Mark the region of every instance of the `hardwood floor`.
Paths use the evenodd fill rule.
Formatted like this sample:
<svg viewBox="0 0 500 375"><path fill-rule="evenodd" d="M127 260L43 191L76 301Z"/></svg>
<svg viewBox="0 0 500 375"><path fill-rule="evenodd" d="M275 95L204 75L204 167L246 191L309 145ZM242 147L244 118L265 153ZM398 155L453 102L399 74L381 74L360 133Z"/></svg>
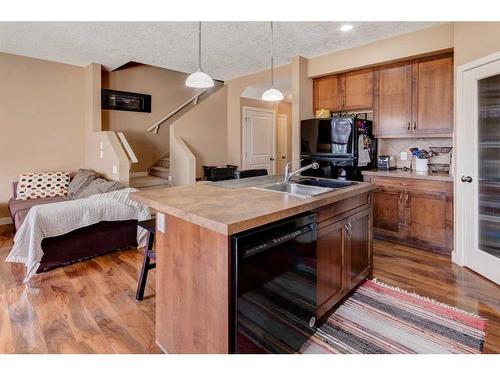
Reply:
<svg viewBox="0 0 500 375"><path fill-rule="evenodd" d="M398 245L378 240L374 240L374 276L381 281L416 293L479 315L489 320L484 349L484 353L500 353L500 287L466 268L459 267L451 262L448 256L429 252L402 245Z"/></svg>
<svg viewBox="0 0 500 375"><path fill-rule="evenodd" d="M25 272L23 265L3 262L12 246L11 235L0 235L0 353L161 353L155 342L155 300L154 296L155 272L150 272L144 298L139 304L135 300L135 290L143 253L134 250L115 253L40 274L30 281L29 288L22 284Z"/></svg>
<svg viewBox="0 0 500 375"><path fill-rule="evenodd" d="M150 272L144 300L138 304L135 300L135 292L142 256L141 252L134 250L116 253L57 269L35 277L27 288L23 283L25 266L3 262L12 245L12 235L0 233L0 353L161 353L155 342L155 300L154 295L155 271ZM489 320L485 346L485 353L500 353L500 287L472 272L452 264L445 256L433 254L413 248L381 241L374 241L374 274L379 280L481 315Z"/></svg>

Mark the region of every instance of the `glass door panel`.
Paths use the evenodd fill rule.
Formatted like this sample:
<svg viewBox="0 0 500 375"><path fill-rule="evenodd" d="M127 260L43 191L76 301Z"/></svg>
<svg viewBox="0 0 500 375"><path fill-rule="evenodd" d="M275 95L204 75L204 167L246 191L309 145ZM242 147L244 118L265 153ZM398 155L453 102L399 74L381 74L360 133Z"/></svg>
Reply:
<svg viewBox="0 0 500 375"><path fill-rule="evenodd" d="M500 74L478 80L478 198L478 249L500 258Z"/></svg>

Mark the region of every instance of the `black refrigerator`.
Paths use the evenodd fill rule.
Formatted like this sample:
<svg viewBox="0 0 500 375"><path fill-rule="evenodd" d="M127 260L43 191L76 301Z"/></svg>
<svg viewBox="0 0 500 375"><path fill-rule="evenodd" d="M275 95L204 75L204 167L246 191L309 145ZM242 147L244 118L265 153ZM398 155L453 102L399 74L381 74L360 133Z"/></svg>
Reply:
<svg viewBox="0 0 500 375"><path fill-rule="evenodd" d="M301 121L301 165L304 166L316 161L321 168L307 170L304 175L320 177L343 179L357 181L362 181L361 170L376 168L376 140L373 135L373 122L368 120L353 116L337 116L332 118L322 119L311 119Z"/></svg>

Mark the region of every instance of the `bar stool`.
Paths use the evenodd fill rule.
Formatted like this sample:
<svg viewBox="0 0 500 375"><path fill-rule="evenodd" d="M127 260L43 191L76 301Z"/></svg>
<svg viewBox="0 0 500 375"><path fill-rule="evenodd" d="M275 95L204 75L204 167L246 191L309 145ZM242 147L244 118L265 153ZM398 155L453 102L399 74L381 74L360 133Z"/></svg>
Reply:
<svg viewBox="0 0 500 375"><path fill-rule="evenodd" d="M138 222L138 226L146 230L147 230L147 247L144 251L144 258L140 275L136 295L136 301L142 301L144 296L144 292L146 284L148 272L150 270L156 268L156 263L150 263L151 259L156 260L156 255L153 249L154 240L155 236L156 223L156 219L147 220Z"/></svg>

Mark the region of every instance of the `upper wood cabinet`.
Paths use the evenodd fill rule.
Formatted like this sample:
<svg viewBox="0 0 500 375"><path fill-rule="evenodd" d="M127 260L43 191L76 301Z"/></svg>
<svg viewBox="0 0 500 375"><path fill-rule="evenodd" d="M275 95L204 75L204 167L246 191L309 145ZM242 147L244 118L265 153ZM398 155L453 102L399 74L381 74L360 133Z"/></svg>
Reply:
<svg viewBox="0 0 500 375"><path fill-rule="evenodd" d="M412 133L417 134L422 134L451 133L453 130L453 93L454 65L452 56L426 59L417 61L413 63L413 94Z"/></svg>
<svg viewBox="0 0 500 375"><path fill-rule="evenodd" d="M318 78L313 81L314 91L314 104L315 110L322 109L327 109L331 111L340 111L341 107L341 97L342 91L340 87L340 81L339 76L335 75L334 76L330 76Z"/></svg>
<svg viewBox="0 0 500 375"><path fill-rule="evenodd" d="M335 112L346 110L369 109L373 107L373 69L364 69L351 72L318 78L314 79L313 83L314 89L314 110L325 109Z"/></svg>
<svg viewBox="0 0 500 375"><path fill-rule="evenodd" d="M404 63L380 68L376 73L375 94L375 106L374 110L375 116L375 133L380 136L389 135L404 135L411 133L412 107L412 65L408 63Z"/></svg>
<svg viewBox="0 0 500 375"><path fill-rule="evenodd" d="M453 129L453 55L447 54L419 59L399 64L379 67L375 74L375 103L374 107L375 121L375 134L380 137L400 137L420 135L435 136L451 136Z"/></svg>
<svg viewBox="0 0 500 375"><path fill-rule="evenodd" d="M362 70L346 73L341 76L341 87L343 90L343 104L342 109L348 110L363 109L371 109L373 106L373 72L371 68Z"/></svg>

